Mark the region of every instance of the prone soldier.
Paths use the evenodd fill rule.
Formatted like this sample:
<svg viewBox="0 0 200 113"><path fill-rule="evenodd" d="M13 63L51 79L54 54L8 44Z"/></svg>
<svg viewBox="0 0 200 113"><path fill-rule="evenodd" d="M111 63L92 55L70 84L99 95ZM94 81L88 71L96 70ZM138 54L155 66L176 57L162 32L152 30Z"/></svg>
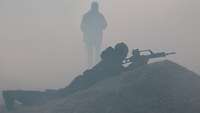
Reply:
<svg viewBox="0 0 200 113"><path fill-rule="evenodd" d="M11 111L15 109L15 100L23 104L21 105L28 105L26 106L34 105L43 104L50 100L61 97L70 95L78 91L84 90L87 89L97 83L109 77L119 75L124 69L122 63L127 56L128 52L128 48L126 44L124 43L118 43L114 48L110 47L103 51L101 55L101 61L95 66L91 69L86 71L81 75L77 77L71 82L69 86L56 90L48 90L44 92L38 91L23 91L19 90L13 91L3 91L3 96L7 110L11 110Z"/></svg>
<svg viewBox="0 0 200 113"><path fill-rule="evenodd" d="M75 92L86 89L101 81L110 77L120 75L120 73L124 71L125 69L123 66L123 62L127 56L128 52L128 48L126 44L124 43L119 43L113 48L114 47L109 47L102 52L101 57L101 61L91 69L87 70L81 75L77 77L71 82L69 86L68 86L62 90L61 91L61 96L67 96Z"/></svg>

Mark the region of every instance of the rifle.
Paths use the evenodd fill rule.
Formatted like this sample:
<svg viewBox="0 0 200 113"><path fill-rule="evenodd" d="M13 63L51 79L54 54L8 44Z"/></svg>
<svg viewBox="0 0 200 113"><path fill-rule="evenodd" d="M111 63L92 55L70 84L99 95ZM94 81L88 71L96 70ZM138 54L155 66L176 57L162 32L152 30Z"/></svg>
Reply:
<svg viewBox="0 0 200 113"><path fill-rule="evenodd" d="M166 52L162 52L158 53L152 53L149 55L146 56L150 59L152 58L156 58L165 57L170 55L177 54L175 52L165 53Z"/></svg>
<svg viewBox="0 0 200 113"><path fill-rule="evenodd" d="M139 55L142 57L146 57L148 59L158 58L165 57L171 55L176 54L176 52L168 52L170 53L163 52L155 53L151 50L150 49L146 50L142 50L138 51L141 53L144 52L148 52L151 54L147 55ZM134 53L132 57L131 55L131 57L124 60L123 63L124 64L131 63L134 59L138 60L134 57Z"/></svg>

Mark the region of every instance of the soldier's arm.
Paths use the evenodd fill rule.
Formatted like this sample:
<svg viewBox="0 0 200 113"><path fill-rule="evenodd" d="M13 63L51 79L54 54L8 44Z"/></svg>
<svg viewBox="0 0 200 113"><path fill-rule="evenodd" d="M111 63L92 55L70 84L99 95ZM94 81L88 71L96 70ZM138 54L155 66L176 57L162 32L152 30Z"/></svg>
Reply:
<svg viewBox="0 0 200 113"><path fill-rule="evenodd" d="M152 50L148 50L152 56L153 54L154 56L154 52Z"/></svg>
<svg viewBox="0 0 200 113"><path fill-rule="evenodd" d="M107 26L107 22L104 16L101 14L102 20L102 28L105 29L106 29Z"/></svg>
<svg viewBox="0 0 200 113"><path fill-rule="evenodd" d="M84 32L86 24L86 20L85 17L86 19L85 15L84 15L81 22L80 28L82 32Z"/></svg>
<svg viewBox="0 0 200 113"><path fill-rule="evenodd" d="M104 30L107 26L108 25L106 20L104 16L104 23L105 21L104 26Z"/></svg>

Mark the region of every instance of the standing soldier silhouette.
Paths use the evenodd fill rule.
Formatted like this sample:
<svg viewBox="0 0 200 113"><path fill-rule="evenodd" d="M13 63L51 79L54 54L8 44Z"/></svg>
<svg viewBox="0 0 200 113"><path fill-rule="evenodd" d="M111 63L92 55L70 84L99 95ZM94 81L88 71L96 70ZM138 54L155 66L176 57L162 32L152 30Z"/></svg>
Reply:
<svg viewBox="0 0 200 113"><path fill-rule="evenodd" d="M83 40L85 44L87 53L87 60L88 66L89 68L99 61L100 57L101 49L103 34L103 30L105 30L107 26L107 23L103 15L99 11L99 6L97 2L92 2L91 7L91 9L85 14L83 16L81 24L81 30L83 33Z"/></svg>

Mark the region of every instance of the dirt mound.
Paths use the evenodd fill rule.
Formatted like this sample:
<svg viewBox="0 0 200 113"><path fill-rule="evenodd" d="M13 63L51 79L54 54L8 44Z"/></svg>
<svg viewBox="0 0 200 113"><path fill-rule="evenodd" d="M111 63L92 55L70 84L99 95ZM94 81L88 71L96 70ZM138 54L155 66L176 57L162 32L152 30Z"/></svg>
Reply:
<svg viewBox="0 0 200 113"><path fill-rule="evenodd" d="M19 111L15 111L15 113L200 113L200 76L185 68L177 64L170 61L163 61L161 62L153 63L139 68L132 71L124 72L122 75L118 76L111 77L103 81L96 84L88 89L81 91L77 92L74 94L59 100L51 101L46 105L20 109Z"/></svg>

